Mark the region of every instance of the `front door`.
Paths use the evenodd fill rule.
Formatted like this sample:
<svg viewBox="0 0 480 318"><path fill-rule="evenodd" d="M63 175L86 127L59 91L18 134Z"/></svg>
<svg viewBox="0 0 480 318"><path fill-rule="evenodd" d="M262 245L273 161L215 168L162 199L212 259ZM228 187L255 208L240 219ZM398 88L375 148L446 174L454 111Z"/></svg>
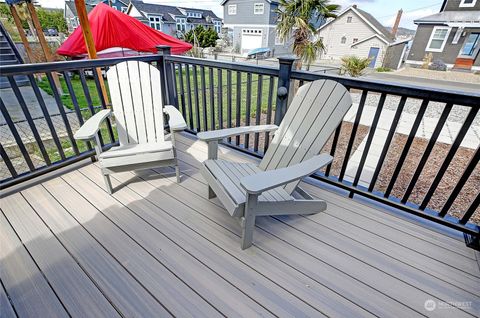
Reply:
<svg viewBox="0 0 480 318"><path fill-rule="evenodd" d="M455 62L455 69L463 69L470 70L474 63L474 61L480 49L480 33L470 33L467 37L461 50Z"/></svg>
<svg viewBox="0 0 480 318"><path fill-rule="evenodd" d="M371 47L369 53L368 58L372 60L371 61L369 65L370 68L374 68L376 63L376 61L378 57L379 51L380 49L376 47Z"/></svg>

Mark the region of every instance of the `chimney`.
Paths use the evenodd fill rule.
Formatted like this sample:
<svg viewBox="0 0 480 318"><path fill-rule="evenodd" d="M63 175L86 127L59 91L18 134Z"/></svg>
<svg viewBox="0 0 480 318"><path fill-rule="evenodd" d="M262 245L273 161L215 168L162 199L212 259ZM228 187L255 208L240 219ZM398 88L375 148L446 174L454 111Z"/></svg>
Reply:
<svg viewBox="0 0 480 318"><path fill-rule="evenodd" d="M351 6L356 9L358 7L356 6L358 5L354 4Z"/></svg>
<svg viewBox="0 0 480 318"><path fill-rule="evenodd" d="M401 18L403 11L404 10L400 9L397 14L397 16L394 24L392 28L392 34L395 39L396 35L398 28Z"/></svg>

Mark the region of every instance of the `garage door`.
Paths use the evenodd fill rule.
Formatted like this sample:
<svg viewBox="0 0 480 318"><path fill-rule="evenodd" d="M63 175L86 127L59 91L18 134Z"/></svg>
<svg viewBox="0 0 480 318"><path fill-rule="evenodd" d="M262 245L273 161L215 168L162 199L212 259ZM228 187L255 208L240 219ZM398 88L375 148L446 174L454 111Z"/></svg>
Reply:
<svg viewBox="0 0 480 318"><path fill-rule="evenodd" d="M241 43L242 53L248 52L249 51L253 49L262 47L262 30L260 29L242 29L242 39Z"/></svg>

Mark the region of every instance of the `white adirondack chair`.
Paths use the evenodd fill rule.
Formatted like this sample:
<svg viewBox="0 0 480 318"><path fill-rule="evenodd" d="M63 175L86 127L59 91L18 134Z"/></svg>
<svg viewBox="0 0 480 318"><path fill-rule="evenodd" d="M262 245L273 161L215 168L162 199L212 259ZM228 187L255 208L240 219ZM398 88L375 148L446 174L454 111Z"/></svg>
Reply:
<svg viewBox="0 0 480 318"><path fill-rule="evenodd" d="M175 107L167 105L163 107L160 73L158 69L145 62L129 61L120 63L112 67L107 71L107 75L113 111L109 110L102 110L90 118L76 133L74 137L80 140L95 139L95 148L105 181L108 192L112 194L112 187L109 174L118 172L152 168L162 166L175 166L177 182L180 182L180 173L176 157L174 133L184 130L187 126L181 114ZM114 116L120 145L103 152L99 141L98 132L103 121L112 114ZM168 121L171 132L171 140L165 140L164 127L164 114L168 116Z"/></svg>
<svg viewBox="0 0 480 318"><path fill-rule="evenodd" d="M208 192L209 199L217 196L231 216L241 218L242 234L241 248L246 249L252 245L255 220L256 216L291 214L309 214L321 212L326 209L326 202L314 199L298 186L301 179L312 174L331 162L333 158L328 154L318 154L352 105L351 96L344 86L332 80L318 80L301 87L291 103L279 127L272 125L241 127L198 133L198 138L208 143L208 159L203 164L201 171L209 185ZM259 166L249 163L240 163L217 159L218 141L225 138L246 133L256 133L266 131L276 131L273 139Z"/></svg>

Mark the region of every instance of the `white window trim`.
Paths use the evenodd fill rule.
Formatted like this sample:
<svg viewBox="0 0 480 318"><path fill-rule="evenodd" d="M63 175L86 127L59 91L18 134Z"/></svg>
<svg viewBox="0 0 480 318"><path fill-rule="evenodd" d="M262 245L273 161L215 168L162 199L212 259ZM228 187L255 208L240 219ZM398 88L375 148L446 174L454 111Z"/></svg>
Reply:
<svg viewBox="0 0 480 318"><path fill-rule="evenodd" d="M235 4L233 5L228 5L228 15L236 15L237 13L237 5Z"/></svg>
<svg viewBox="0 0 480 318"><path fill-rule="evenodd" d="M451 31L451 27L439 26L435 26L433 29L430 37L425 50L427 52L443 52L443 50L447 42ZM447 32L442 44L440 48L438 49L430 49L430 46L433 39L433 37L437 29L447 29Z"/></svg>
<svg viewBox="0 0 480 318"><path fill-rule="evenodd" d="M452 40L452 44L458 44L459 40L461 36L464 31L464 28L462 27L458 27L453 39Z"/></svg>
<svg viewBox="0 0 480 318"><path fill-rule="evenodd" d="M478 0L473 0L473 2L471 3L465 3L465 0L461 0L459 7L474 7L477 1Z"/></svg>
<svg viewBox="0 0 480 318"><path fill-rule="evenodd" d="M254 3L253 9L254 7L254 12L252 12L256 15L263 15L264 13L264 7L265 9L264 3ZM256 8L257 4L259 6L261 6L262 10L261 8L261 12L259 11L260 12L256 12Z"/></svg>

